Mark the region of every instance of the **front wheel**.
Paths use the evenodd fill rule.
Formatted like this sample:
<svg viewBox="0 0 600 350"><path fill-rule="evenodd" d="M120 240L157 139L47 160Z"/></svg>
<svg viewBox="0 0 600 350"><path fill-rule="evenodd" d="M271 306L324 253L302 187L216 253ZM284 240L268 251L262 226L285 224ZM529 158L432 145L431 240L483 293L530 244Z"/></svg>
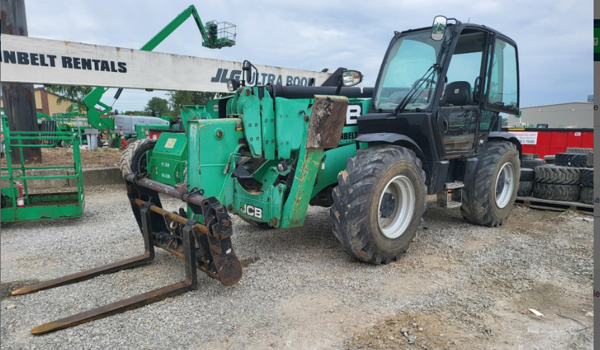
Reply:
<svg viewBox="0 0 600 350"><path fill-rule="evenodd" d="M520 173L519 153L515 145L509 142L489 141L480 157L472 179L465 179L467 184L462 190L462 198L461 213L466 220L478 225L495 227L503 224L512 211L519 187Z"/></svg>
<svg viewBox="0 0 600 350"><path fill-rule="evenodd" d="M342 248L351 256L359 260L375 264L388 263L399 258L406 251L416 235L426 204L425 199L426 195L425 176L421 162L411 150L398 146L386 145L384 146L374 146L364 150L359 150L354 158L348 159L346 169L338 175L338 185L333 191L333 204L330 210L333 225L332 230Z"/></svg>
<svg viewBox="0 0 600 350"><path fill-rule="evenodd" d="M147 152L152 150L156 144L156 140L150 139L143 139L132 142L124 151L120 161L120 168L123 178L130 173L145 175L148 172L147 167L148 161L147 156Z"/></svg>

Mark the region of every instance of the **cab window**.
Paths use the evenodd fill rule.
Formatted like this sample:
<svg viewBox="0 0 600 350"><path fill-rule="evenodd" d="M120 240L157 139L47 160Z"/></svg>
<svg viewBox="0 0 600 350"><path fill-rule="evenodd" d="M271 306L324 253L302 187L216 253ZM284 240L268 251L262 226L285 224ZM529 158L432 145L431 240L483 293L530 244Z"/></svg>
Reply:
<svg viewBox="0 0 600 350"><path fill-rule="evenodd" d="M494 53L492 58L491 77L490 75L488 105L503 108L518 109L519 105L517 58L516 48L509 43L501 39L497 39L494 48Z"/></svg>
<svg viewBox="0 0 600 350"><path fill-rule="evenodd" d="M456 106L469 105L478 105L478 94L481 83L481 67L486 38L486 34L481 31L466 30L461 33L450 62L448 70L446 74L447 80L447 85L444 94L444 104Z"/></svg>

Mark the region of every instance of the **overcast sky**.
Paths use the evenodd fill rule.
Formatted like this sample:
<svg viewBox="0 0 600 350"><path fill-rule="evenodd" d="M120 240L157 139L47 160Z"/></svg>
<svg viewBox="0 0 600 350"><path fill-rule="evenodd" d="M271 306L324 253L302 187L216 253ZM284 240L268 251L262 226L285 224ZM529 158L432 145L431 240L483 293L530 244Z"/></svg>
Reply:
<svg viewBox="0 0 600 350"><path fill-rule="evenodd" d="M365 76L365 86L372 86L375 82L382 59L394 31L430 26L434 15L441 15L488 26L500 31L517 42L519 50L521 86L521 107L576 101L583 102L593 91L593 57L592 52L593 4L591 0L532 1L520 0L485 1L460 0L448 1L426 1L422 0L376 1L309 0L295 1L200 1L196 0L142 1L89 0L69 1L26 0L29 36L94 44L138 49L190 4L195 4L204 23L211 20L232 22L237 25L237 42L235 47L213 50L202 47L200 34L193 20L189 20L154 51L238 61L249 60L254 63L319 71L324 68L343 67L360 70ZM164 96L164 92L153 92L126 90L114 107L120 110L142 109L152 96ZM103 101L111 104L114 91L110 89Z"/></svg>

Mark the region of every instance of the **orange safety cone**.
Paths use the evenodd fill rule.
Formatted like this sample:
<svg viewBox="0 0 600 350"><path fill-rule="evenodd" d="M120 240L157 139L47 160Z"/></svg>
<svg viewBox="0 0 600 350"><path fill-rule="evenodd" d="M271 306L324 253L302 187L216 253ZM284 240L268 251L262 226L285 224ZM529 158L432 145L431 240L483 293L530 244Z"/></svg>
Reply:
<svg viewBox="0 0 600 350"><path fill-rule="evenodd" d="M121 145L121 149L123 149L127 148L127 143L126 141L121 127L120 130Z"/></svg>

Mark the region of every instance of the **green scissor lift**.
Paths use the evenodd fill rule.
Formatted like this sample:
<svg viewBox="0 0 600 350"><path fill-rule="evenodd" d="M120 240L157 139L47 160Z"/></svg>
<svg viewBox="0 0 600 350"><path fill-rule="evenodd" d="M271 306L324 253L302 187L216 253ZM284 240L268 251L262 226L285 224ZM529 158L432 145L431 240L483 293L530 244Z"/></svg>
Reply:
<svg viewBox="0 0 600 350"><path fill-rule="evenodd" d="M54 113L51 118L45 115L49 121L53 121L55 124L55 131L76 133L80 141L80 144L84 145L88 144L87 139L88 136L85 132L86 129L96 129L90 125L85 114L81 114L78 112L65 112L63 113ZM72 146L69 140L57 145L60 146ZM40 113L38 113L38 119L40 119Z"/></svg>
<svg viewBox="0 0 600 350"><path fill-rule="evenodd" d="M79 144L79 140L76 132L10 132L6 116L2 115L1 122L5 142L7 166L1 168L2 174L0 178L8 181L8 186L0 189L2 202L1 209L0 222L4 223L17 221L74 218L80 217L83 213L84 207L84 193ZM73 166L25 166L23 158L23 148L54 148L58 142L68 142L73 144ZM30 194L27 185L27 180L49 180L51 179L72 179L76 181L76 191L71 192L57 193ZM71 174L45 175L27 176L27 170L72 170ZM24 206L20 207L16 204L20 192L15 182L21 182L23 187ZM11 152L18 151L20 155L20 166L13 166ZM31 140L38 143L26 143ZM39 141L50 141L43 144Z"/></svg>

